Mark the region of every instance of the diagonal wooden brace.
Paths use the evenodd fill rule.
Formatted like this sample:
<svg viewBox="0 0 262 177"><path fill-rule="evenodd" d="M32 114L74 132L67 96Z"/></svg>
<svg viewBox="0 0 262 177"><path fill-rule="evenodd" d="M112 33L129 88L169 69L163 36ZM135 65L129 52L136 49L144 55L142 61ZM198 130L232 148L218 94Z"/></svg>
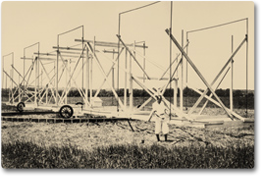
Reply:
<svg viewBox="0 0 262 177"><path fill-rule="evenodd" d="M132 58L133 58L138 65L140 69L141 69L148 79L150 79L150 77L149 76L140 64L137 60L135 56L133 54L125 44L121 38L120 34L119 36L118 34L117 36L119 40L127 50Z"/></svg>
<svg viewBox="0 0 262 177"><path fill-rule="evenodd" d="M106 81L108 79L109 75L113 69L117 61L118 61L121 54L124 48L122 48L117 57L113 62L112 66L111 67L107 73L106 75L106 79L105 77L104 79L98 90L96 92L94 96L95 97L97 97L99 93L101 90L101 89Z"/></svg>
<svg viewBox="0 0 262 177"><path fill-rule="evenodd" d="M169 29L166 29L166 32L171 39L180 51L184 57L185 57L188 62L198 75L200 78L213 94L219 103L226 112L228 115L228 116L232 118L232 116L226 108L225 106L219 98L212 88L201 73L192 61L188 56L181 46L178 42L170 32Z"/></svg>
<svg viewBox="0 0 262 177"><path fill-rule="evenodd" d="M214 79L211 84L212 87L213 85L217 80L222 73L231 62L233 59L233 58L240 49L246 40L246 37L240 44L238 47L230 57L223 67L222 68ZM204 97L204 95L206 95L209 89L207 88L199 98L195 104L193 106L189 112L189 114L193 113L196 108L202 100Z"/></svg>
<svg viewBox="0 0 262 177"><path fill-rule="evenodd" d="M41 66L42 64L42 67L44 71L44 72L49 80L49 83L46 85L52 84L52 82L50 81L52 81L49 76L44 66L43 65L42 61L40 60L39 59ZM52 95L55 99L56 102L56 98L54 93L52 89L51 88L51 93ZM58 94L58 96L59 96L59 95Z"/></svg>
<svg viewBox="0 0 262 177"><path fill-rule="evenodd" d="M73 78L73 76L76 70L76 68L80 60L81 56L80 56L78 60L74 69L73 73L72 74L66 66L66 68L67 73L69 73L69 80L67 84L69 84L71 80L72 80L75 85L77 88L77 89L83 99L85 97L84 93L80 90L76 82ZM67 66L66 65L65 61L62 56L60 52L59 53L60 57L64 65ZM65 96L67 94L69 90L66 90ZM83 54L83 50L84 50L83 48L82 52Z"/></svg>
<svg viewBox="0 0 262 177"><path fill-rule="evenodd" d="M172 74L172 75L165 86L161 92L162 97L163 95L166 90L168 86L172 81L172 79L176 73L177 70L182 61L182 59L181 57L177 64Z"/></svg>
<svg viewBox="0 0 262 177"><path fill-rule="evenodd" d="M178 53L174 60L172 62L170 66L168 67L167 68L160 78L161 79L165 76L168 71L172 66L181 54L182 53ZM182 48L185 49L188 47L189 43L188 41L187 44Z"/></svg>
<svg viewBox="0 0 262 177"><path fill-rule="evenodd" d="M16 93L19 87L19 86L8 73L4 70L3 69L4 74L6 74L9 79L17 86L16 90L14 91L14 95ZM14 98L10 98L12 99L9 101L13 101L16 100L19 96L19 95ZM29 99L30 97L26 94L25 90L22 90L22 94L23 92Z"/></svg>
<svg viewBox="0 0 262 177"><path fill-rule="evenodd" d="M171 67L172 67L172 66L178 58L179 57L181 53L179 53L179 55L178 53L176 57L171 64L172 65L168 67L167 67L166 71L164 71L162 75L158 80L158 81L163 79L163 78L169 69ZM140 110L149 103L152 99L152 97L150 97L136 110L139 111ZM188 46L189 42L187 42L187 43L184 47L185 50ZM177 65L176 67L178 67Z"/></svg>
<svg viewBox="0 0 262 177"><path fill-rule="evenodd" d="M230 67L228 67L228 68L223 76L220 81L217 85L215 89L216 91L226 76L228 72L230 69ZM199 113L198 114L200 115L207 105L209 101L210 100L206 100L206 101L202 107ZM209 96L210 97L214 96L213 95L212 92Z"/></svg>
<svg viewBox="0 0 262 177"><path fill-rule="evenodd" d="M233 111L227 108L225 109L238 119L242 120L243 121L247 120L246 119L242 117ZM221 103L219 103L210 96L205 95L205 98L210 101L217 105L218 106L222 108L223 107L219 104ZM194 90L195 92L201 95L203 92L202 92L195 88L191 86L187 83L187 86ZM232 118L231 118L232 120L234 119Z"/></svg>
<svg viewBox="0 0 262 177"><path fill-rule="evenodd" d="M92 48L92 47L89 42L87 42L87 46L89 50L92 54L96 60L95 61L97 62L98 66L101 71L101 72L106 79L106 74L100 62L99 61L98 57L97 57ZM118 101L118 104L119 102L121 108L123 109L121 110L124 110L124 106L117 94L111 83L108 82L108 80L106 80L112 91L114 95Z"/></svg>

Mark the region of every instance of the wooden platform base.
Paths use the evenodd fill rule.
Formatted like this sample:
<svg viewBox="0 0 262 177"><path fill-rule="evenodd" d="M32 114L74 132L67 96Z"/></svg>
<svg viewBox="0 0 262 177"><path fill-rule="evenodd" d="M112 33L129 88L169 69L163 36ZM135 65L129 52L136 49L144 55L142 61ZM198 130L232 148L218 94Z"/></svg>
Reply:
<svg viewBox="0 0 262 177"><path fill-rule="evenodd" d="M223 116L216 116L196 115L192 115L192 116L194 119L194 121L189 121L185 119L182 119L178 117L171 117L170 124L174 124L178 126L194 127L203 128L211 128L230 127L247 127L254 126L254 120L252 119L246 119L245 121L239 120L234 120L232 121L229 117ZM138 114L132 116L132 119L147 121L148 119L148 115L138 115ZM151 121L155 121L153 117L151 120Z"/></svg>
<svg viewBox="0 0 262 177"><path fill-rule="evenodd" d="M23 121L46 122L52 122L56 123L61 122L78 123L92 121L101 121L133 120L148 121L150 112L148 111L142 111L131 114L124 112L117 112L116 107L114 106L108 106L96 108L88 109L82 108L79 106L73 105L74 111L74 118L67 119L59 118L37 118L37 115L46 114L57 114L60 107L55 105L43 106L44 105L35 107L33 104L29 104L25 107L33 111L26 111L22 113L16 112L12 112L2 113L2 120L11 121ZM200 115L190 115L193 121L190 121L184 118L173 116L171 118L170 123L179 126L194 127L203 128L236 127L254 126L254 119L250 119L238 120L236 119L232 120L225 115L216 116ZM35 115L35 118L29 118L23 115ZM150 120L153 122L156 121L154 117Z"/></svg>
<svg viewBox="0 0 262 177"><path fill-rule="evenodd" d="M112 122L120 120L129 120L131 119L123 118L72 118L68 119L58 118L32 118L14 117L2 117L3 122L4 121L19 122L38 122L55 123L77 123L94 122L103 122L110 121Z"/></svg>

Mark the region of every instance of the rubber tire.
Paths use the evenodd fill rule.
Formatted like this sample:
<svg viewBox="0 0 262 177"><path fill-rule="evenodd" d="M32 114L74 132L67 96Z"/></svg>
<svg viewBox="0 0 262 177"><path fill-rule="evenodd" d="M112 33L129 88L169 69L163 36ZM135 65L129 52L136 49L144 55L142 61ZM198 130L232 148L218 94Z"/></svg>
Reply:
<svg viewBox="0 0 262 177"><path fill-rule="evenodd" d="M71 118L72 117L74 113L73 108L69 105L64 105L60 108L59 113L59 114L62 118L67 119ZM65 111L66 111L66 114L62 112Z"/></svg>
<svg viewBox="0 0 262 177"><path fill-rule="evenodd" d="M17 109L19 112L23 112L25 110L23 108L25 107L25 103L23 102L19 102L17 105Z"/></svg>

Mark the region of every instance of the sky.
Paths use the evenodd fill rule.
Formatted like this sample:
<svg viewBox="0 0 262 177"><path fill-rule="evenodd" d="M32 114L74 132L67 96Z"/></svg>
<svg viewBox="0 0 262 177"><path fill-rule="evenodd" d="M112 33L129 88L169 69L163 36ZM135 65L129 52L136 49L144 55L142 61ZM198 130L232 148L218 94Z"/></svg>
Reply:
<svg viewBox="0 0 262 177"><path fill-rule="evenodd" d="M102 41L117 42L119 13L152 3L151 1L143 2L73 2L2 2L1 13L1 53L2 57L7 54L14 52L15 66L22 74L22 59L24 48L40 41L40 52L44 53L54 51L53 46L57 46L57 35L64 32L84 24L84 35L85 39ZM233 35L234 51L244 38L248 29L248 89L254 89L254 3L242 1L234 2L210 2L173 2L172 11L172 31L175 38L181 43L181 39L182 29L184 32L184 45L186 42L186 32L192 30L225 23L241 19L248 18L248 28L245 20L229 25L199 32L191 33L187 36L189 40L188 55L193 62L197 67L208 83L211 83L231 55L231 36ZM126 43L131 43L144 41L148 47L146 50L146 71L150 77L160 77L165 69L168 68L170 61L170 39L164 30L170 27L171 2L164 1L145 8L127 13L121 15L120 28L120 33L122 40ZM234 89L246 89L246 44L244 44L234 58L233 79ZM77 44L73 39L80 39L83 32L79 29L69 34L63 35L60 39L60 46L68 46ZM206 87L189 65L188 74L188 82L194 87L202 89ZM94 61L93 79L93 87L96 88L103 82L103 77L96 63ZM108 59L98 54L99 59L106 73L112 64ZM230 71L219 87L220 88L230 88ZM133 60L132 69L132 73L137 76L143 76L142 72ZM26 57L32 57L34 52L37 52L37 45L26 49ZM5 70L10 73L11 56L5 57ZM119 83L120 87L124 87L124 71L120 69L120 79ZM174 44L172 44L172 61L179 52ZM158 85L165 84L166 81L156 82L146 81L146 85ZM120 58L120 67L124 68L125 62L124 52ZM81 84L81 74L73 76L80 87ZM46 65L46 70L50 71L54 66ZM142 58L137 54L137 60L142 64ZM31 62L26 60L26 70L29 67ZM186 70L184 66L184 85L185 83ZM143 49L138 49L138 53L143 53ZM60 88L66 83L61 81ZM107 57L112 58L112 54L107 54ZM102 88L110 88L108 84ZM78 72L81 66L77 66ZM168 71L166 77L170 76ZM217 83L219 82L222 77L223 73ZM139 87L135 83L134 87ZM13 77L17 79L18 75ZM105 48L98 48L102 50Z"/></svg>

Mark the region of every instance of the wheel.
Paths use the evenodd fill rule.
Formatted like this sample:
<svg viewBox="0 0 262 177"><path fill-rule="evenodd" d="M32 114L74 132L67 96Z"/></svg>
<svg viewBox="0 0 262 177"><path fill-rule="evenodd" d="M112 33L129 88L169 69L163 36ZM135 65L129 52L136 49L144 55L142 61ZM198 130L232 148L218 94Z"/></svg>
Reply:
<svg viewBox="0 0 262 177"><path fill-rule="evenodd" d="M23 112L24 110L25 105L24 102L19 102L17 105L17 109L19 112Z"/></svg>
<svg viewBox="0 0 262 177"><path fill-rule="evenodd" d="M72 107L68 105L65 105L61 107L59 111L60 116L63 118L68 119L66 118L71 118L72 117L74 112Z"/></svg>

